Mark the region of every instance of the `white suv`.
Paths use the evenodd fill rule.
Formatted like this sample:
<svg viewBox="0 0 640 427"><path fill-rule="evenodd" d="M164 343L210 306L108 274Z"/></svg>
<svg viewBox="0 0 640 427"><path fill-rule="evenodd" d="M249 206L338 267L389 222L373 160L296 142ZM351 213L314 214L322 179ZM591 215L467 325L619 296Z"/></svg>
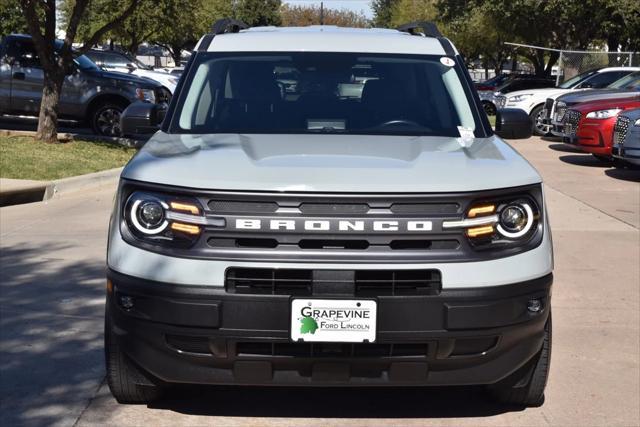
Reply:
<svg viewBox="0 0 640 427"><path fill-rule="evenodd" d="M541 179L533 167L499 136L530 137L529 115L519 110L498 111L495 134L488 122L460 54L432 23L410 24L397 30L340 28L331 26L248 28L238 21L222 20L198 43L160 128L123 170L111 221L107 260L106 358L108 387L119 402L147 402L160 396L163 387L178 383L313 386L351 386L486 385L500 401L521 405L542 405L551 349L551 297L553 253ZM123 113L122 125L125 134L159 123L158 108L138 102Z"/></svg>
<svg viewBox="0 0 640 427"><path fill-rule="evenodd" d="M549 99L555 100L557 97L574 90L597 89L605 87L617 80L631 73L640 69L636 67L609 67L596 70L592 70L573 77L561 84L556 88L536 89L517 91L501 97L497 100L498 108L504 107L521 109L528 113L532 120L533 126L532 130L534 134L541 136L547 135L550 131L549 126L542 122L546 114L545 107L545 102Z"/></svg>

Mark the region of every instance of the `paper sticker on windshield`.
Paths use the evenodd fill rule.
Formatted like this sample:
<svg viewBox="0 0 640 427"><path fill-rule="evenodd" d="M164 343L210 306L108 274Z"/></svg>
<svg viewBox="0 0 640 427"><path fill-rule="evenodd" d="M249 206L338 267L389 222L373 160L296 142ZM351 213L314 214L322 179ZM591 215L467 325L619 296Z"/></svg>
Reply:
<svg viewBox="0 0 640 427"><path fill-rule="evenodd" d="M440 60L441 63L446 66L452 67L455 65L455 61L452 59L448 57L441 57Z"/></svg>

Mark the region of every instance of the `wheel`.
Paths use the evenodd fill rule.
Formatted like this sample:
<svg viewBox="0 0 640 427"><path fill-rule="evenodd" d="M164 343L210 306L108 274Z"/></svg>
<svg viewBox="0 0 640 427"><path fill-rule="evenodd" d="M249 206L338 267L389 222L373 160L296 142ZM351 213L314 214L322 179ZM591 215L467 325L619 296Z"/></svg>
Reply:
<svg viewBox="0 0 640 427"><path fill-rule="evenodd" d="M612 162L612 157L595 154L592 154L596 159L602 162L607 163L608 163Z"/></svg>
<svg viewBox="0 0 640 427"><path fill-rule="evenodd" d="M113 136L119 137L121 135L120 122L120 117L127 105L110 101L106 101L97 105L92 111L90 118L91 127L96 135Z"/></svg>
<svg viewBox="0 0 640 427"><path fill-rule="evenodd" d="M542 348L538 354L528 363L517 371L505 379L494 385L489 386L489 391L498 402L513 405L533 407L541 406L544 402L544 393L549 373L552 341L552 329L551 312L544 329L544 339Z"/></svg>
<svg viewBox="0 0 640 427"><path fill-rule="evenodd" d="M534 108L530 114L532 122L532 133L537 136L547 136L551 133L548 132L548 127L541 122L544 118L544 105L539 105Z"/></svg>
<svg viewBox="0 0 640 427"><path fill-rule="evenodd" d="M110 316L107 309L105 317L105 355L107 378L108 386L112 394L119 403L133 403L144 404L152 402L158 399L162 395L162 390L159 386L155 384L133 364L123 352L112 330Z"/></svg>
<svg viewBox="0 0 640 427"><path fill-rule="evenodd" d="M490 102L486 101L483 101L482 103L485 113L489 116L495 116L496 114L496 108L494 104Z"/></svg>

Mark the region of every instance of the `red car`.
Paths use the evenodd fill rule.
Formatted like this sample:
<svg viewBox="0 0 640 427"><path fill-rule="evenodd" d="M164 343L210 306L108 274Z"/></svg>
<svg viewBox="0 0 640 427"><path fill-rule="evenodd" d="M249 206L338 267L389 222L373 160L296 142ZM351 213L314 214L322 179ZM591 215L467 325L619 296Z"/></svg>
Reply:
<svg viewBox="0 0 640 427"><path fill-rule="evenodd" d="M640 108L640 97L632 99L608 99L578 104L567 110L563 119L564 127L564 142L575 145L583 151L593 154L596 158L607 161L612 159L612 135L617 116L620 112L629 109Z"/></svg>

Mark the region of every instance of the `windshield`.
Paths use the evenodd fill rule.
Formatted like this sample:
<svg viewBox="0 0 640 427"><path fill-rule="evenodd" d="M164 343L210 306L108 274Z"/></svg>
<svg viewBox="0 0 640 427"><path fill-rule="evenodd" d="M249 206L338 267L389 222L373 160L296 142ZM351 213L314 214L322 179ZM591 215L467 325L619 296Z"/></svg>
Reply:
<svg viewBox="0 0 640 427"><path fill-rule="evenodd" d="M75 57L74 56L74 61L79 68L84 70L95 69L99 69L99 67L85 55L80 55Z"/></svg>
<svg viewBox="0 0 640 427"><path fill-rule="evenodd" d="M568 89L573 87L577 85L592 75L596 73L596 70L593 70L586 72L573 77L559 85L558 87L564 89Z"/></svg>
<svg viewBox="0 0 640 427"><path fill-rule="evenodd" d="M456 68L442 64L449 62L437 56L356 54L352 53L294 53L225 54L203 54L189 71L188 84L181 93L171 129L179 133L319 133L394 134L459 136L458 125L474 131L476 123Z"/></svg>
<svg viewBox="0 0 640 427"><path fill-rule="evenodd" d="M608 88L615 89L625 89L640 90L640 70L639 72L635 72L628 75L614 82L608 86Z"/></svg>

